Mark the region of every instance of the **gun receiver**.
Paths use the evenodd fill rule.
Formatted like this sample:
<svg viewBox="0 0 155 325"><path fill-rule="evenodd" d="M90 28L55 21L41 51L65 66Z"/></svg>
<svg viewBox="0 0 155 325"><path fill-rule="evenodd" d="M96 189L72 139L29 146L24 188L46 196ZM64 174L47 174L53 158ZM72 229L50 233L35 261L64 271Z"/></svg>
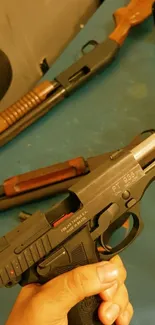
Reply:
<svg viewBox="0 0 155 325"><path fill-rule="evenodd" d="M69 189L69 194L67 198L56 205L46 213L38 211L12 231L0 239L0 287L14 285L18 283L23 286L29 283L38 282L42 284L62 273L78 266L102 260L108 260L115 255L119 253L132 242L140 233L143 227L142 221L140 217L140 201L146 189L155 179L155 133L130 150L123 150L118 152L113 155L101 165ZM86 299L72 309L69 315L69 324L80 325L86 324L95 325L100 324L97 318L97 308L100 302L98 296L94 296ZM133 227L122 242L114 247L109 247L109 240L116 229L120 228L129 217L132 216L133 222ZM98 242L104 248L103 252L99 253L97 247ZM91 307L91 313L88 307L88 302Z"/></svg>

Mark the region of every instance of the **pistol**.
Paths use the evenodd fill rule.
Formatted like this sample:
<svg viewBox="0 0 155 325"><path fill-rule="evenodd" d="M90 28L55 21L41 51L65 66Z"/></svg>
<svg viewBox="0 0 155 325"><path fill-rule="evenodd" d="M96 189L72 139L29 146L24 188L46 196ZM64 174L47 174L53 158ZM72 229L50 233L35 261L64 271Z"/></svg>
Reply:
<svg viewBox="0 0 155 325"><path fill-rule="evenodd" d="M0 238L0 287L4 286L9 288L18 283L22 286L32 283L38 283L43 284L58 275L82 265L93 263L102 260L109 260L115 255L119 253L132 243L136 237L140 234L143 228L143 224L140 214L140 201L149 185L155 180L155 133L130 150L122 150L113 154L102 164L81 180L69 188L67 197L55 205L45 213L38 211L12 231ZM98 318L97 313L101 298L97 295L85 299L74 307L68 314L69 325L97 325L101 324ZM118 244L111 246L110 241L113 234L132 216L132 226L123 240ZM102 246L103 250L97 250Z"/></svg>

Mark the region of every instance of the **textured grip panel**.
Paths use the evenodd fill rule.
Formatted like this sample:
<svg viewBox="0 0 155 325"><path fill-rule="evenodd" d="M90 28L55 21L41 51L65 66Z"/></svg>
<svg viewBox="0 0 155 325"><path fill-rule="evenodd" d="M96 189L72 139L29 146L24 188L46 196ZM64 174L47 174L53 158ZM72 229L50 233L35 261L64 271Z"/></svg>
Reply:
<svg viewBox="0 0 155 325"><path fill-rule="evenodd" d="M85 228L78 234L69 242L67 244L65 247L68 252L70 252L71 256L72 264L72 269L76 266L90 264L95 263L99 261L99 258L95 249L95 246L93 241L90 235L88 228ZM70 311L68 315L68 319L69 325L101 325L101 323L98 318L98 308L101 302L101 300L99 296L92 296L94 297L89 297L85 299L79 303Z"/></svg>
<svg viewBox="0 0 155 325"><path fill-rule="evenodd" d="M74 307L69 313L68 317L69 325L101 325L101 323L98 318L98 308L101 302L101 300L99 296L93 296L85 299Z"/></svg>
<svg viewBox="0 0 155 325"><path fill-rule="evenodd" d="M77 234L70 240L65 244L64 248L70 257L71 264L67 265L53 265L51 274L52 278L69 271L77 267L98 262L99 258L95 249L94 243L90 235L88 228L86 227ZM70 311L68 315L68 319L69 325L101 325L101 323L98 319L98 308L101 302L100 296L92 296L94 297L89 297L85 299L78 304Z"/></svg>

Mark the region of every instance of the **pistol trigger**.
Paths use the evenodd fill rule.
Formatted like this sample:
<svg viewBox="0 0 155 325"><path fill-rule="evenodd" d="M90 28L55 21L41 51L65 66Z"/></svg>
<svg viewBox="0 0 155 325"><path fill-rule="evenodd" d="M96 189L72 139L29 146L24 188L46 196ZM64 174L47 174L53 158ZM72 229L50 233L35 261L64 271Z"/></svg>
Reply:
<svg viewBox="0 0 155 325"><path fill-rule="evenodd" d="M110 225L116 217L119 211L119 207L116 203L112 203L99 217L98 222L98 226L91 234L93 240L95 240L101 236L103 232L107 230L108 229Z"/></svg>

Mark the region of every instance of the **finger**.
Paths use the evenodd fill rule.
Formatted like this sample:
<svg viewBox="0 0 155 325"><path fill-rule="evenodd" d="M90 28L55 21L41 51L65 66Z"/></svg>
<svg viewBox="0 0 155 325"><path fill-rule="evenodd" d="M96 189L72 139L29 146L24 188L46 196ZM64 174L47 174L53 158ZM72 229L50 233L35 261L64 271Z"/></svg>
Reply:
<svg viewBox="0 0 155 325"><path fill-rule="evenodd" d="M124 284L118 289L118 290L116 294L113 298L112 301L103 302L100 306L99 309L99 317L102 323L106 325L110 325L113 324L120 314L122 314L127 307L129 302L129 299L127 290Z"/></svg>
<svg viewBox="0 0 155 325"><path fill-rule="evenodd" d="M116 321L116 325L129 325L130 323L134 313L133 308L131 304L132 303L128 303L128 305L124 312L118 316L117 320Z"/></svg>
<svg viewBox="0 0 155 325"><path fill-rule="evenodd" d="M25 301L30 299L31 298L40 290L40 286L36 284L31 284L29 285L28 285L22 288L17 298L16 303L21 304L25 302Z"/></svg>
<svg viewBox="0 0 155 325"><path fill-rule="evenodd" d="M126 309L129 302L129 297L127 289L125 285L123 284L124 285L120 286L118 290L114 296L112 300L113 305L114 304L118 304L120 308L120 313L121 313ZM106 305L106 302L105 303Z"/></svg>
<svg viewBox="0 0 155 325"><path fill-rule="evenodd" d="M102 300L105 301L111 301L114 296L118 290L119 286L118 282L117 281L110 287L112 288L109 288L103 291L99 294Z"/></svg>
<svg viewBox="0 0 155 325"><path fill-rule="evenodd" d="M124 267L124 266L123 262L119 255L114 256L113 258L111 258L110 262L115 264L119 267Z"/></svg>
<svg viewBox="0 0 155 325"><path fill-rule="evenodd" d="M112 286L115 281L117 280L119 272L117 266L110 262L103 262L79 267L56 278L42 286L41 292L45 294L48 301L54 301L54 305L56 303L61 304L61 309L63 308L65 312L67 312L80 301L87 297L97 294L103 290L107 289Z"/></svg>
<svg viewBox="0 0 155 325"><path fill-rule="evenodd" d="M112 287L105 290L100 293L100 297L105 301L111 300L116 293L120 286L125 282L127 275L126 269L122 266L120 268L119 266L118 272L119 272L118 276L118 280L117 281ZM122 265L124 264L119 264Z"/></svg>
<svg viewBox="0 0 155 325"><path fill-rule="evenodd" d="M110 262L113 263L119 267L120 272L119 274L120 284L125 281L127 276L127 272L123 262L119 256L117 255L113 257Z"/></svg>
<svg viewBox="0 0 155 325"><path fill-rule="evenodd" d="M10 313L8 321L6 325L13 324L17 323L15 322L14 321L14 317L16 320L16 316L17 314L19 318L23 316L23 311L24 311L26 306L28 305L31 300L39 290L39 286L34 284L30 285L28 285L24 287L23 287L18 296L11 312Z"/></svg>

